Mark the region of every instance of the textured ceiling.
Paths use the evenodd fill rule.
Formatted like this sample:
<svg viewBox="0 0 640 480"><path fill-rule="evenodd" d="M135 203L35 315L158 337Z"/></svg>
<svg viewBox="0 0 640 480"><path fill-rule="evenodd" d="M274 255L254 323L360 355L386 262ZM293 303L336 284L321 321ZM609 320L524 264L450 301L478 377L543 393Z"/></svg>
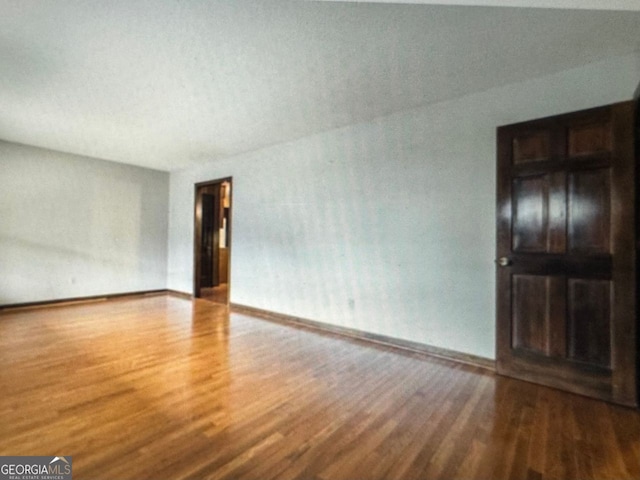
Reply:
<svg viewBox="0 0 640 480"><path fill-rule="evenodd" d="M55 0L0 0L0 139L165 170L177 169L199 162L213 160L406 109L566 69L640 49L640 12L294 1L206 0Z"/></svg>

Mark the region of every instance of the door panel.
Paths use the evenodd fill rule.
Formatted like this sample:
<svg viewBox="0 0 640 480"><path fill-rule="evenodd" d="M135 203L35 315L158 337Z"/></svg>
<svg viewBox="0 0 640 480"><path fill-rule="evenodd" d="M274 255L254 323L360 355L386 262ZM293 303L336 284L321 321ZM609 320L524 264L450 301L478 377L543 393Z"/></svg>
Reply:
<svg viewBox="0 0 640 480"><path fill-rule="evenodd" d="M569 194L568 217L569 242L571 253L577 253L581 252L590 253L610 254L610 244L611 230L610 217L611 213L610 202L611 195L610 182L610 168L572 172L569 175Z"/></svg>
<svg viewBox="0 0 640 480"><path fill-rule="evenodd" d="M513 250L517 252L546 252L549 238L548 221L549 175L518 178L514 179L513 194Z"/></svg>
<svg viewBox="0 0 640 480"><path fill-rule="evenodd" d="M611 124L607 122L600 123L596 121L596 123L588 123L585 125L576 126L569 129L569 156L578 156L596 154L604 152L610 152L612 147L611 128Z"/></svg>
<svg viewBox="0 0 640 480"><path fill-rule="evenodd" d="M573 360L607 367L611 366L610 345L611 317L610 306L612 298L610 281L596 280L570 279L568 286L568 357Z"/></svg>
<svg viewBox="0 0 640 480"><path fill-rule="evenodd" d="M549 350L547 341L549 325L549 286L548 277L537 275L513 275L513 323L512 344L514 349L524 349L548 354Z"/></svg>
<svg viewBox="0 0 640 480"><path fill-rule="evenodd" d="M550 156L550 138L548 132L543 131L528 135L522 135L513 139L513 150L514 148L513 160L515 164L537 161L549 160Z"/></svg>
<svg viewBox="0 0 640 480"><path fill-rule="evenodd" d="M512 349L527 350L541 354L548 357L564 357L566 349L565 330L563 326L562 317L566 309L565 292L566 277L560 276L526 275L514 274L512 278L513 283L512 302Z"/></svg>
<svg viewBox="0 0 640 480"><path fill-rule="evenodd" d="M556 172L544 175L535 175L518 177L513 180L512 201L513 221L512 231L513 252L531 252L564 253L566 246L566 193L565 184L566 175L562 172Z"/></svg>
<svg viewBox="0 0 640 480"><path fill-rule="evenodd" d="M498 128L498 157L497 254L501 260L497 272L497 369L500 373L627 405L637 405L636 345L636 266L634 117L635 102L619 104Z"/></svg>

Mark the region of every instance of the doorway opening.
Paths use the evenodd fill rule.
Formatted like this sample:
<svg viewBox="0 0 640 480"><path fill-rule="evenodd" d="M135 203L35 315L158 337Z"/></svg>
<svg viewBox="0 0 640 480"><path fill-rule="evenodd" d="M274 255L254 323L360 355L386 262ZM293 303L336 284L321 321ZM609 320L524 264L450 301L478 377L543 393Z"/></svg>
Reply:
<svg viewBox="0 0 640 480"><path fill-rule="evenodd" d="M230 274L232 182L232 177L195 184L194 244L194 296L228 306L230 297Z"/></svg>

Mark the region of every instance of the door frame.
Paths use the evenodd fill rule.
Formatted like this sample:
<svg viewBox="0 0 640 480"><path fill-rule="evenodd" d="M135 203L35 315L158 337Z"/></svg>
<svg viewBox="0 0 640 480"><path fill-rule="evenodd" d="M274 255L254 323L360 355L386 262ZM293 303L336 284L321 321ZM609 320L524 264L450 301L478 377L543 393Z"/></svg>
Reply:
<svg viewBox="0 0 640 480"><path fill-rule="evenodd" d="M228 268L228 276L227 283L228 287L227 302L227 306L230 302L231 282L231 267L233 243L232 238L233 195L234 191L233 182L233 178L231 176L218 179L201 182L194 184L194 219L193 240L194 246L193 259L193 296L197 298L201 296L200 264L201 262L201 242L202 220L198 215L199 205L200 190L209 186L228 182L230 186L229 201L229 214L227 222L228 238L229 239L227 247L229 249Z"/></svg>

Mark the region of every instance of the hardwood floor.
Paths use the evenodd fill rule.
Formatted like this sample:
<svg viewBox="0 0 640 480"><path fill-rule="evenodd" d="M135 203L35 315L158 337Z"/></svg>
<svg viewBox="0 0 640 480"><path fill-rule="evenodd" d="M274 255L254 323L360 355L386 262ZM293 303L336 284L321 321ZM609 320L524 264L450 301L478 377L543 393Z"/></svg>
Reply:
<svg viewBox="0 0 640 480"><path fill-rule="evenodd" d="M221 284L217 287L205 288L201 288L201 298L216 303L227 305L228 303L228 294L229 290L228 288L228 284Z"/></svg>
<svg viewBox="0 0 640 480"><path fill-rule="evenodd" d="M640 420L638 411L494 375L477 368L272 323L228 312L226 308L206 301L159 297L0 313L0 455L73 455L74 479L374 479L611 479L640 478Z"/></svg>

